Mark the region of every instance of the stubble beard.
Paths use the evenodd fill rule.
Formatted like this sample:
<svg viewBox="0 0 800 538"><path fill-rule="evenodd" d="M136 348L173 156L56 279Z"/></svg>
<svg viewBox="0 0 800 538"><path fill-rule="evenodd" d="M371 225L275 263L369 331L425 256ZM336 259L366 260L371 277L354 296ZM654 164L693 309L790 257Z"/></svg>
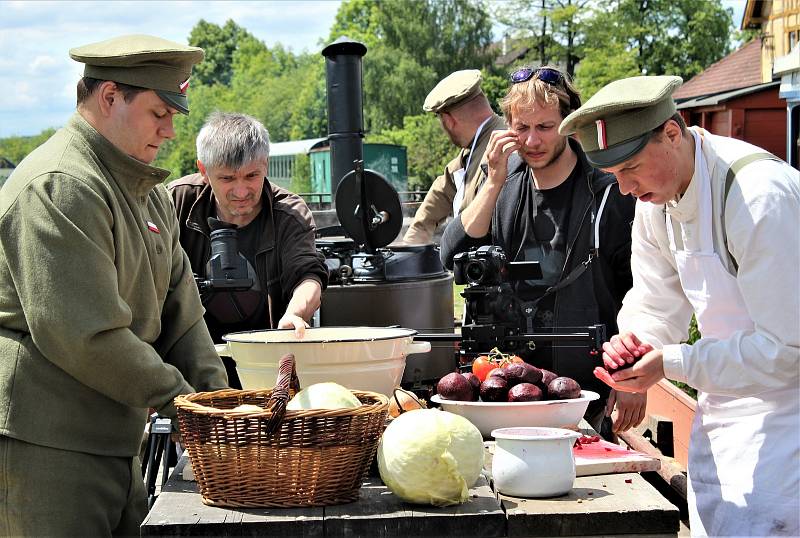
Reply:
<svg viewBox="0 0 800 538"><path fill-rule="evenodd" d="M544 169L550 166L558 160L564 152L567 146L567 138L565 137L561 139L561 143L555 146L552 156L543 164L529 164L529 167L533 170Z"/></svg>

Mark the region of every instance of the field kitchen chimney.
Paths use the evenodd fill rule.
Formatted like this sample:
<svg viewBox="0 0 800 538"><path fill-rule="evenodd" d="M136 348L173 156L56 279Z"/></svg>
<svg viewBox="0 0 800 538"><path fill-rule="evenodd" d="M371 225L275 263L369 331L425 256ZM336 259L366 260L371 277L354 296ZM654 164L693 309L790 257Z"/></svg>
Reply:
<svg viewBox="0 0 800 538"><path fill-rule="evenodd" d="M367 52L366 45L345 37L341 37L321 50L326 59L327 110L331 163L331 194L335 194L338 186L344 176L354 169L354 161L363 159L363 140L364 134L363 121L362 82L362 58Z"/></svg>

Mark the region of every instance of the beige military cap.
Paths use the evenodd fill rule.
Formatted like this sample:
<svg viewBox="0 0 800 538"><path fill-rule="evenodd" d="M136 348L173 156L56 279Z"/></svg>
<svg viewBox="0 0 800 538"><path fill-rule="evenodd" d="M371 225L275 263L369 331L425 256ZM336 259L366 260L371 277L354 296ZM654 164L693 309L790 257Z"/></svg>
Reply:
<svg viewBox="0 0 800 538"><path fill-rule="evenodd" d="M200 48L187 46L157 37L145 35L126 35L100 42L74 48L69 51L71 58L85 64L84 76L101 80L109 80L133 86L155 90L161 99L184 114L189 112L186 94L193 65L202 61L205 52Z"/></svg>
<svg viewBox="0 0 800 538"><path fill-rule="evenodd" d="M479 70L472 69L457 71L449 75L439 82L427 96L424 102L423 109L428 112L438 113L443 112L475 96L481 92L480 84L482 80L482 76Z"/></svg>
<svg viewBox="0 0 800 538"><path fill-rule="evenodd" d="M682 83L682 78L675 76L638 76L614 81L601 88L596 94L578 109L567 116L560 125L559 132L563 136L575 133L590 162L597 167L606 168L614 166L631 158L645 147L651 136L651 132L675 114L677 108L671 95Z"/></svg>

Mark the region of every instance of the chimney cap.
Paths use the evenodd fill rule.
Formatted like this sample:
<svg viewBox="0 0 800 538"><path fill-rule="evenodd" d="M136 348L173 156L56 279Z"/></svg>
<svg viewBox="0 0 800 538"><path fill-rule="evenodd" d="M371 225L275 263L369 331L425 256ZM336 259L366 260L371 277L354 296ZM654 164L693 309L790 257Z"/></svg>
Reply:
<svg viewBox="0 0 800 538"><path fill-rule="evenodd" d="M341 36L333 42L328 45L322 50L321 54L326 57L330 57L338 55L354 55L363 56L367 53L367 48L363 43L351 39L345 36Z"/></svg>

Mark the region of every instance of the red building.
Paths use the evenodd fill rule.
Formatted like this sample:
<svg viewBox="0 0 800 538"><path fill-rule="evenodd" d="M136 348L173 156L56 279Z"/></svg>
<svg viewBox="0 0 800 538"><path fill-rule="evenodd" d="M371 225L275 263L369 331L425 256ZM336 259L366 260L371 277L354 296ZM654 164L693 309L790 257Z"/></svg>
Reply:
<svg viewBox="0 0 800 538"><path fill-rule="evenodd" d="M701 126L712 133L741 139L763 148L781 158L786 160L786 140L787 106L785 101L779 97L780 80L762 83L762 39L755 39L711 66L685 83L674 94L678 109L688 124Z"/></svg>

